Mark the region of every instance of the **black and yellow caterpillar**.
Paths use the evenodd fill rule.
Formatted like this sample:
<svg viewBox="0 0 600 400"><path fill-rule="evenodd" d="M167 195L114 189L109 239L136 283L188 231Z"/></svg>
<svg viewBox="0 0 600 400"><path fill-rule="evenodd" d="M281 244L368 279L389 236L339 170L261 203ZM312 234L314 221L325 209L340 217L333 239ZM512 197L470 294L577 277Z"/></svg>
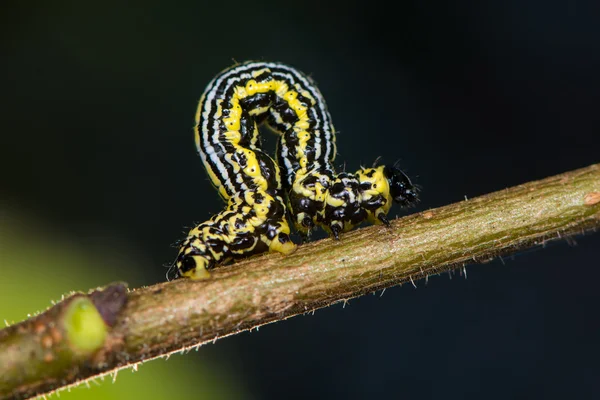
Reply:
<svg viewBox="0 0 600 400"><path fill-rule="evenodd" d="M192 229L181 245L175 265L179 276L203 278L211 268L235 258L271 251L287 254L296 248L289 238L290 230L287 219L289 213L297 230L306 237L318 225L338 239L340 232L349 230L364 221L389 224L386 216L393 201L407 207L417 202L417 190L408 177L395 165L364 168L355 173L336 173L332 165L336 153L335 132L323 97L311 79L294 68L280 63L246 62L224 70L209 83L200 101L196 117L195 137L197 148L210 178L223 199L228 202L227 208L209 220ZM277 163L262 151L258 127L263 122L280 135L277 152Z"/></svg>

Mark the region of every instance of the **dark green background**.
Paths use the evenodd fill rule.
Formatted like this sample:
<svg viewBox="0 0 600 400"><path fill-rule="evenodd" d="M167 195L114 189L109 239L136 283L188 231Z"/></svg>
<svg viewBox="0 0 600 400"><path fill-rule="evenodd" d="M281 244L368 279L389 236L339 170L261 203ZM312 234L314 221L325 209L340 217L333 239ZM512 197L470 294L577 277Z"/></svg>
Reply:
<svg viewBox="0 0 600 400"><path fill-rule="evenodd" d="M194 148L192 130L197 100L213 75L236 61L254 59L286 62L313 76L327 100L338 133L338 162L353 170L381 156L386 163L401 159L401 165L423 189L419 211L600 162L600 7L596 1L562 1L350 2L234 1L162 2L61 1L4 3L0 14L1 46L1 116L0 245L0 318L19 320L70 289L84 289L122 278L135 287L160 282L177 250L169 246L195 221L202 221L224 207L207 178ZM564 240L505 260L468 268L468 278L446 275L387 291L383 297L369 296L340 305L218 342L186 356L186 363L153 375L135 375L137 381L169 387L172 395L193 396L197 377L213 370L209 380L215 387L237 388L223 398L443 398L448 399L591 398L600 396L598 296L600 234L577 238L577 246ZM162 392L152 391L146 398L163 398ZM110 396L131 397L134 390Z"/></svg>

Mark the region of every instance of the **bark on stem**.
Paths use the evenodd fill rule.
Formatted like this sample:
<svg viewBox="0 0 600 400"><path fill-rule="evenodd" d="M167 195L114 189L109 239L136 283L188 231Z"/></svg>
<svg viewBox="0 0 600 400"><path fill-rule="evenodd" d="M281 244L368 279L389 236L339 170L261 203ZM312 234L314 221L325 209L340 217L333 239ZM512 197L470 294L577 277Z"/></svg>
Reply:
<svg viewBox="0 0 600 400"><path fill-rule="evenodd" d="M370 227L345 234L340 241L328 239L300 246L297 252L286 257L276 254L259 256L213 272L210 279L203 281L182 280L163 283L125 293L120 285L111 285L105 290L69 298L38 316L0 331L0 398L23 398L44 393L73 384L82 380L236 333L378 290L469 264L480 263L556 239L597 229L600 225L600 163L592 166L413 215L394 221L391 227ZM106 324L107 332L100 347L88 346L85 351L71 342L65 319L73 316L74 299L90 298Z"/></svg>

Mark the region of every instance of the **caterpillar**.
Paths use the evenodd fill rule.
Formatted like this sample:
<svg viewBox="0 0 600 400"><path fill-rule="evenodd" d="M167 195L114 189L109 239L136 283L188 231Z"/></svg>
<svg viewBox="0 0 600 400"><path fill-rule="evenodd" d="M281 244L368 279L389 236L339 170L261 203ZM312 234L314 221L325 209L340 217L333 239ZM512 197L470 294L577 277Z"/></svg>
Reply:
<svg viewBox="0 0 600 400"><path fill-rule="evenodd" d="M336 173L332 164L336 154L335 131L323 97L314 83L308 76L285 64L270 62L247 62L225 69L210 82L201 98L196 116L195 137L196 146L212 183L228 204L226 209L209 220L192 229L182 243L175 263L179 276L203 278L211 268L233 259L272 250L288 255L297 246L289 239L290 229L287 219L288 213L299 233L306 237L319 225L338 240L341 232L347 231L364 221L389 225L387 215L393 201L407 207L418 201L418 189L396 165L364 167L354 173ZM276 162L262 150L258 126L264 123L279 135Z"/></svg>

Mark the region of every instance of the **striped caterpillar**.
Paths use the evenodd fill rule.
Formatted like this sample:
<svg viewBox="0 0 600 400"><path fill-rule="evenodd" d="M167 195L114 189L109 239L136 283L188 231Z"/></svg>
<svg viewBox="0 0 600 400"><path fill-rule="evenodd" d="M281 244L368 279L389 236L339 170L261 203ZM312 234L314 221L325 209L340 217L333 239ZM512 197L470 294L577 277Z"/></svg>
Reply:
<svg viewBox="0 0 600 400"><path fill-rule="evenodd" d="M196 117L195 139L197 148L213 185L228 204L225 210L191 230L182 244L175 264L180 276L203 278L211 268L235 258L271 251L287 254L296 249L289 237L290 231L286 213L290 215L297 230L305 237L316 227L321 226L338 240L340 233L351 229L365 220L389 225L387 214L393 201L407 207L417 202L417 190L410 180L396 165L362 168L355 173L336 173L332 165L336 153L335 132L324 99L310 78L293 68L280 63L246 62L224 70L210 82L200 101ZM276 164L261 148L258 126L264 122L279 135Z"/></svg>

